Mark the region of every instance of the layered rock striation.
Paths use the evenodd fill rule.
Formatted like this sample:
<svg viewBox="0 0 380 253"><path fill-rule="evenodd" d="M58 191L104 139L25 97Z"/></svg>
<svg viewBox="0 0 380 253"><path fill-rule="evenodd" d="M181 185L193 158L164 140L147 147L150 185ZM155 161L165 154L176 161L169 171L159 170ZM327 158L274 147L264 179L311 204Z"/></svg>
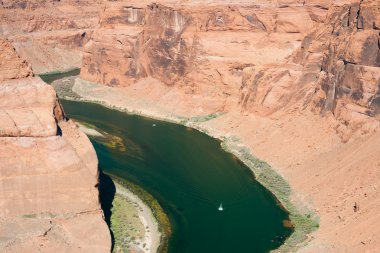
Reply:
<svg viewBox="0 0 380 253"><path fill-rule="evenodd" d="M45 83L38 77L34 77L29 65L17 55L10 43L1 39L0 44L0 157L0 252L109 252L111 248L111 240L108 228L103 218L103 213L100 207L98 195L98 168L96 153L87 137L79 131L74 123L66 119L53 88Z"/></svg>

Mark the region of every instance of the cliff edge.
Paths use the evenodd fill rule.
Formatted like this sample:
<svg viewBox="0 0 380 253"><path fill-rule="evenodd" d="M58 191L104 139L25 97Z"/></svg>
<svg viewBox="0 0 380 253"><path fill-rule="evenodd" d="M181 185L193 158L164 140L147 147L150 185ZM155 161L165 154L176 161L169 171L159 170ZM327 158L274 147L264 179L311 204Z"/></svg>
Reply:
<svg viewBox="0 0 380 253"><path fill-rule="evenodd" d="M66 119L60 105L53 88L45 83L38 77L34 77L29 64L18 56L12 45L6 39L0 39L0 165L0 252L109 252L111 248L111 240L109 230L103 218L103 213L100 207L98 195L98 164L96 154L88 138L78 130L74 123Z"/></svg>

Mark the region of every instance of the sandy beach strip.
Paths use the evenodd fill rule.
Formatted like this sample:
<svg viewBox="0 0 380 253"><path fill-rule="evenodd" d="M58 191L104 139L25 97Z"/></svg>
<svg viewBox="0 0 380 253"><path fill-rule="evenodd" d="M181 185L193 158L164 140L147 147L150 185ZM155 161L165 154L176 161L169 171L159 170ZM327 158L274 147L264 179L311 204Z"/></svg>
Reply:
<svg viewBox="0 0 380 253"><path fill-rule="evenodd" d="M138 208L137 209L139 218L144 226L145 231L144 233L144 237L142 241L140 241L140 245L146 244L146 247L142 248L140 247L141 250L146 253L153 253L157 252L157 250L160 244L161 233L159 231L158 223L154 217L151 209L147 205L143 203L141 199L126 188L122 186L115 181L116 193L119 194L128 199L132 202L137 204Z"/></svg>

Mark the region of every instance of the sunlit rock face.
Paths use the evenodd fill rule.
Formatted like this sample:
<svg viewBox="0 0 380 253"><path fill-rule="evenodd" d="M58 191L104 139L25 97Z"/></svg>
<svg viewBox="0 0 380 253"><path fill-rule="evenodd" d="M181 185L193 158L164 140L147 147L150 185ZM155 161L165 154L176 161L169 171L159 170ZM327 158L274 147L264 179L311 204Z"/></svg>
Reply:
<svg viewBox="0 0 380 253"><path fill-rule="evenodd" d="M331 111L334 115L341 123L338 130L344 140L348 140L354 133L358 131L363 133L370 132L377 127L379 118L379 106L378 102L379 98L380 80L380 49L378 28L380 12L377 1L362 1L333 7L328 17L329 25L325 31L315 32L310 36L314 39L312 43L302 50L303 56L307 55L306 51L310 48L318 49L323 54L319 76L320 81L318 87L316 104L321 106L321 114ZM321 37L327 38L323 41L317 41ZM319 53L312 51L310 55Z"/></svg>
<svg viewBox="0 0 380 253"><path fill-rule="evenodd" d="M373 131L378 125L379 100L378 96L379 74L379 10L377 1L306 1L302 6L296 1L283 1L279 2L263 1L254 5L245 3L227 4L223 1L213 2L209 8L196 2L187 2L180 5L170 1L164 1L159 4L148 4L132 1L127 6L122 2L106 1L99 27L85 46L81 76L84 79L112 86L128 86L146 78L151 77L167 85L182 89L184 93L202 97L206 101L212 101L203 104L205 110L209 109L225 111L238 106L241 110L265 115L274 113L285 108L302 109L308 108L323 116L332 112L340 125L337 129L343 141L347 140L360 129L364 134Z"/></svg>
<svg viewBox="0 0 380 253"><path fill-rule="evenodd" d="M110 241L97 206L96 175L94 153L85 139L78 149L70 135L83 139L71 123L67 123L52 90L36 78L26 78L36 73L82 67L81 78L87 80L125 89L118 99L127 93L139 102L144 100L179 114L183 113L189 116L226 112L227 116L216 119L214 127L239 136L262 158L277 165L294 187L311 195L321 216L321 233L317 238L326 237L336 249L348 245L358 252L376 248L378 243L370 233L376 233L377 223L369 230L365 221L374 219L378 197L376 191L378 164L378 151L372 133L378 129L380 108L379 33L380 25L379 0L328 0L232 1L223 0L194 1L163 0L156 4L149 1L79 1L71 0L21 1L2 0L0 4L0 35L9 41L1 40L0 63L0 87L1 147L22 154L22 164L8 154L2 158L0 168L7 177L0 183L3 188L0 235L1 248L13 252L38 247L42 238L47 238L50 246L69 245L69 252L77 252L77 245L98 245L102 249L108 249ZM87 168L92 176L79 186L74 182L83 199L74 192L62 192L55 185L64 187L65 182L53 178L50 173L84 176L83 168ZM47 216L25 220L22 213L38 214L45 211L55 213L58 209L73 214L67 223ZM19 173L24 171L37 178L38 185L25 184L25 195L22 178ZM348 146L334 150L341 143L327 134L332 129ZM364 202L360 215L352 212L352 206L357 199ZM72 229L62 242L54 240L68 228ZM77 224L94 224L94 227L81 226L77 235L73 232ZM17 195L15 206L9 206L9 197ZM62 162L59 153L71 158L70 162ZM100 228L99 233L89 233L86 229L96 229L98 223ZM81 210L98 210L88 215L83 215ZM32 233L26 232L37 224L42 225ZM330 141L324 149L316 144ZM359 141L370 135L365 145ZM10 44L14 46L21 57L17 56ZM41 174L49 175L44 183ZM42 193L46 187L52 194ZM51 204L59 200L65 205ZM37 209L30 203L40 203ZM56 229L50 230L52 221Z"/></svg>
<svg viewBox="0 0 380 253"><path fill-rule="evenodd" d="M126 86L146 77L153 77L168 85L196 85L201 81L205 87L211 84L222 85L221 76L238 80L242 66L255 64L263 58L269 58L264 62L272 62L287 56L296 45L304 33L310 30L327 11L315 6L302 7L294 3L281 4L265 3L256 5L236 4L228 5L222 1L213 3L208 7L198 3L189 2L181 4L176 4L169 1L164 1L159 4L150 4L146 5L137 1L129 1L127 7L125 3L118 1L107 1L101 16L100 26L85 47L81 74L82 78L112 86ZM264 47L263 36L271 36L267 42L278 51L276 55L271 55L267 52L263 52L264 55L255 58L257 51L253 52L254 47ZM274 40L278 34L284 34L285 38L279 41L276 46Z"/></svg>
<svg viewBox="0 0 380 253"><path fill-rule="evenodd" d="M322 115L332 112L339 123L337 130L343 140L347 141L354 134L365 134L373 131L378 127L380 76L380 57L378 24L380 15L378 4L373 1L356 2L336 4L330 7L325 21L305 36L300 47L287 62L287 66L279 66L275 68L250 67L244 70L244 76L241 89L242 93L240 102L244 109L251 108L257 105L262 105L271 113L281 108L299 103L297 107L303 108L308 107Z"/></svg>
<svg viewBox="0 0 380 253"><path fill-rule="evenodd" d="M53 71L77 68L81 67L82 47L88 40L93 30L98 24L102 1L90 0L83 1L69 0L46 0L42 1L32 0L13 1L7 0L0 1L0 37L6 37L13 45L21 57L28 60L36 74L44 73Z"/></svg>
<svg viewBox="0 0 380 253"><path fill-rule="evenodd" d="M10 79L14 79L27 77L32 75L33 73L29 64L24 60L19 57L14 48L9 41L0 37L0 49L1 47L0 56L1 61L0 64L0 81Z"/></svg>
<svg viewBox="0 0 380 253"><path fill-rule="evenodd" d="M109 252L111 247L111 240L108 228L104 220L98 198L98 167L96 154L88 138L78 130L74 123L66 119L55 92L53 88L45 83L38 77L33 77L33 73L28 63L18 56L10 42L2 39L0 43L0 196L0 252L32 252L40 251L51 252Z"/></svg>
<svg viewBox="0 0 380 253"><path fill-rule="evenodd" d="M105 83L111 86L115 86L132 83L144 77L151 76L161 80L166 84L171 85L183 78L187 73L191 62L191 58L195 54L191 50L195 41L192 37L190 42L183 39L183 35L188 21L180 12L176 11L171 8L155 4L152 4L145 8L134 7L112 6L108 7L104 13L101 20L101 28L96 31L92 37L91 41L85 46L85 51L83 59L83 65L82 76L92 81Z"/></svg>

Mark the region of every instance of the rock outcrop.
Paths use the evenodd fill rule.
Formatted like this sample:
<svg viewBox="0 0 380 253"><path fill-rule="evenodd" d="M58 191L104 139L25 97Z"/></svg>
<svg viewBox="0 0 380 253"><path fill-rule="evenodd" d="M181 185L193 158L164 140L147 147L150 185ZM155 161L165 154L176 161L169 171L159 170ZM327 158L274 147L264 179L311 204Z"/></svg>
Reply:
<svg viewBox="0 0 380 253"><path fill-rule="evenodd" d="M241 88L241 98L240 103L244 109L251 108L257 106L263 106L269 113L286 108L310 108L323 116L331 112L338 122L337 131L343 141L347 141L354 135L361 135L371 133L379 127L379 116L380 68L380 38L378 26L380 13L379 4L374 1L355 1L351 3L343 3L331 6L327 16L325 22L319 25L303 39L301 46L292 56L286 65L278 66L251 67L244 70L244 76Z"/></svg>
<svg viewBox="0 0 380 253"><path fill-rule="evenodd" d="M32 0L22 1L4 0L0 2L0 36L6 37L10 41L17 50L20 56L28 60L36 74L38 74L55 71L62 71L74 68L81 67L82 47L88 40L93 30L98 24L102 1L100 0L88 0L84 1L68 0L43 0L45 1Z"/></svg>
<svg viewBox="0 0 380 253"><path fill-rule="evenodd" d="M10 42L4 39L0 38L0 49L1 47L0 56L0 81L10 79L14 79L27 77L33 75L31 68L28 63L24 60L22 60L16 52L14 48L10 43Z"/></svg>
<svg viewBox="0 0 380 253"><path fill-rule="evenodd" d="M112 86L124 86L148 76L153 77L168 85L196 85L200 79L221 84L221 76L233 76L244 65L254 64L255 60L249 59L249 55L238 61L233 57L236 52L240 57L243 53L252 54L248 48L253 48L253 43L260 43L263 47L263 37L269 36L268 40L273 42L276 37L268 34L286 34L289 41L278 53L279 58L283 57L287 50L295 46L297 40L303 38L298 34L303 34L312 28L319 21L317 17L322 16L325 10L312 6L290 6L272 5L268 6L252 5L234 5L223 3L216 3L209 7L189 2L178 4L169 3L147 5L136 1L129 1L130 6L125 6L124 2L117 1L107 2L101 15L100 26L85 47L82 70L82 77L88 80L99 82ZM210 51L208 47L217 43L225 49L221 52ZM239 66L221 69L226 66L235 64ZM233 32L238 32L239 36L232 38ZM210 72L216 76L209 81ZM258 35L258 39L254 39L254 34Z"/></svg>
<svg viewBox="0 0 380 253"><path fill-rule="evenodd" d="M53 88L45 83L38 77L32 77L33 73L26 61L21 59L9 42L0 39L0 175L0 252L109 252L111 248L111 240L108 228L103 218L103 213L100 207L97 188L98 180L98 167L96 154L88 138L78 130L74 123L66 120Z"/></svg>

